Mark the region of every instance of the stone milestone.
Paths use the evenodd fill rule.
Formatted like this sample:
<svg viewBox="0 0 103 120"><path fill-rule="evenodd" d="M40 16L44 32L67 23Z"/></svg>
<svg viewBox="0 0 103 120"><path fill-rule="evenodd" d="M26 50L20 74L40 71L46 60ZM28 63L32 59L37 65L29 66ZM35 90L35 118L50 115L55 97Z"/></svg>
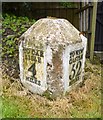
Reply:
<svg viewBox="0 0 103 120"><path fill-rule="evenodd" d="M39 20L35 23L20 37L19 54L20 73L20 77L21 81L25 87L34 93L41 94L41 95L47 92L51 97L55 97L63 95L68 91L69 91L81 82L82 82L83 78L84 70L85 58L86 50L87 40L83 35L79 35L80 32L68 21L64 19L50 18L44 18Z"/></svg>

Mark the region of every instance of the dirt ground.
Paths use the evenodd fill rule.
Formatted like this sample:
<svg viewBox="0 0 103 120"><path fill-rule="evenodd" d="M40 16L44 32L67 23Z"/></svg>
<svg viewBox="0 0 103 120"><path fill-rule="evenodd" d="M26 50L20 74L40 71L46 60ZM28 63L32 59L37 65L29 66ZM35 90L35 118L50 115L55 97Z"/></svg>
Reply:
<svg viewBox="0 0 103 120"><path fill-rule="evenodd" d="M6 74L3 74L2 80L3 88L3 93L2 98L3 106L2 104L3 111L2 113L3 117L22 117L41 118L100 118L101 116L101 77L102 79L101 70L101 65L100 63L96 58L92 64L89 59L86 59L85 71L84 80L83 84L77 87L73 90L68 93L63 97L62 98L58 98L55 100L51 100L46 97L47 96L42 96L30 93L27 89L25 89L19 81L19 79L15 79L10 77Z"/></svg>

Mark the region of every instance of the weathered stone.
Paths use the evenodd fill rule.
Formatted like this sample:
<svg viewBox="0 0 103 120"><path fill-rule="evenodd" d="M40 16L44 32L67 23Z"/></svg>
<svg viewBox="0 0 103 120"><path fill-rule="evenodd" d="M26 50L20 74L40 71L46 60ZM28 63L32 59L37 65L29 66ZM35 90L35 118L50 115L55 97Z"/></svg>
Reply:
<svg viewBox="0 0 103 120"><path fill-rule="evenodd" d="M26 87L31 91L35 93L42 94L46 92L51 94L49 95L53 97L59 96L65 94L66 91L68 91L74 86L82 81L82 78L84 70L84 66L86 49L87 40L83 35L79 35L79 31L68 21L64 19L57 19L45 18L39 20L28 29L20 38L21 42L20 43L19 49L20 67L20 75L21 81L24 85Z"/></svg>

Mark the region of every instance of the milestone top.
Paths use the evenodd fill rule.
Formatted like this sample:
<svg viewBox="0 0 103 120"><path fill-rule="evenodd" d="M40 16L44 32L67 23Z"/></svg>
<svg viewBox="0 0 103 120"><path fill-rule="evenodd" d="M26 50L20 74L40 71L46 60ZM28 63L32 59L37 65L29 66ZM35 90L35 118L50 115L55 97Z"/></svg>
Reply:
<svg viewBox="0 0 103 120"><path fill-rule="evenodd" d="M44 18L40 19L31 26L20 38L21 40L25 40L24 39L28 42L31 42L29 41L33 42L34 40L43 42L44 43L48 43L52 45L55 44L64 44L62 45L66 44L68 45L78 43L82 42L81 41L81 39L79 35L79 31L68 21L66 19L52 18Z"/></svg>

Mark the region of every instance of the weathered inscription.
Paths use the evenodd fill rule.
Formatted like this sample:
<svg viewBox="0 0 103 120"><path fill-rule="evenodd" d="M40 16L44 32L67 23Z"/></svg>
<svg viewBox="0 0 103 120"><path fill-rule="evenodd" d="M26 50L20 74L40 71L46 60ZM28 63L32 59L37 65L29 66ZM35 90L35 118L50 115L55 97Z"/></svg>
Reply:
<svg viewBox="0 0 103 120"><path fill-rule="evenodd" d="M70 65L69 69L70 71L69 78L70 82L69 85L73 85L72 84L80 79L82 65L83 53L84 48L74 51L73 50L70 54L69 67Z"/></svg>
<svg viewBox="0 0 103 120"><path fill-rule="evenodd" d="M25 68L24 66L25 72L24 70L25 74L25 79L30 82L34 83L40 86L41 84L41 80L43 79L43 75L44 71L43 72L44 68L44 51L42 50L43 48L41 50L41 46L37 45L39 46L36 46L36 47L32 49L33 48L28 48L24 47L24 58Z"/></svg>
<svg viewBox="0 0 103 120"><path fill-rule="evenodd" d="M40 86L41 84L40 80L37 80L32 77L26 77L26 81L27 80Z"/></svg>
<svg viewBox="0 0 103 120"><path fill-rule="evenodd" d="M41 58L44 57L43 51L41 50L33 49L29 48L25 48L24 50L25 54L25 59L28 60L29 60L41 63Z"/></svg>

